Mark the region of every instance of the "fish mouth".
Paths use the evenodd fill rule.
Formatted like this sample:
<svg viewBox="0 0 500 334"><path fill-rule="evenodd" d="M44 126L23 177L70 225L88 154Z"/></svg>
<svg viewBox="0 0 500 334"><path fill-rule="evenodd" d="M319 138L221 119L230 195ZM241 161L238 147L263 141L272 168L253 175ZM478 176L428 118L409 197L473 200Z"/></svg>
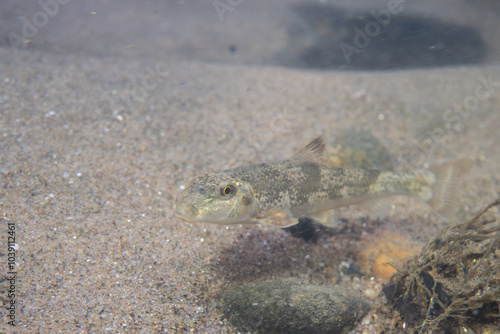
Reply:
<svg viewBox="0 0 500 334"><path fill-rule="evenodd" d="M196 221L192 219L187 216L176 211L174 215L174 216L190 223L196 223Z"/></svg>

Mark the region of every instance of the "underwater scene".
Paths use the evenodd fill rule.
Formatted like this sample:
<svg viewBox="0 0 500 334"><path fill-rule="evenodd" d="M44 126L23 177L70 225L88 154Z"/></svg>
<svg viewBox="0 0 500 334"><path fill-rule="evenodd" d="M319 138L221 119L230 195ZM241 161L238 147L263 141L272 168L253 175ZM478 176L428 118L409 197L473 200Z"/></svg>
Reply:
<svg viewBox="0 0 500 334"><path fill-rule="evenodd" d="M500 334L500 2L492 0L121 0L5 0L0 3L0 214L0 333L258 333L421 334Z"/></svg>

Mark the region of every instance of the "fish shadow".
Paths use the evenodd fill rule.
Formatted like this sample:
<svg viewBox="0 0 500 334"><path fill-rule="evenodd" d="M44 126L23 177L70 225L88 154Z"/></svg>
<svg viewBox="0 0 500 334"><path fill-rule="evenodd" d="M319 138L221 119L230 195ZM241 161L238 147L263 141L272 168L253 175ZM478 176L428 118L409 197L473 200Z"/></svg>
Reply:
<svg viewBox="0 0 500 334"><path fill-rule="evenodd" d="M269 279L312 277L316 281L333 280L338 274L338 264L346 259L352 258L359 250L358 241L361 237L362 233L367 231L367 222L361 219L350 221L344 221L335 228L327 228L310 221L304 221L292 230L253 227L245 232L240 234L232 244L221 251L220 255L213 258L211 265L212 269L219 277L231 282L248 282ZM380 221L370 221L368 229L378 227Z"/></svg>

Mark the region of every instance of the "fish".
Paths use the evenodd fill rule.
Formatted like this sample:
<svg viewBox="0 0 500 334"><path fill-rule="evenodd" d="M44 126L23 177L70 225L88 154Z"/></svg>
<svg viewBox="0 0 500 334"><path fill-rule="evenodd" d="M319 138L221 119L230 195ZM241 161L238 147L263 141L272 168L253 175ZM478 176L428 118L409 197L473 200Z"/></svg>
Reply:
<svg viewBox="0 0 500 334"><path fill-rule="evenodd" d="M175 216L190 223L236 224L258 223L276 226L283 228L295 225L303 218L310 218L326 226L334 226L336 222L335 210L340 207L367 202L396 195L405 195L414 197L428 204L435 212L444 217L455 207L456 182L472 167L472 159L465 159L436 166L427 170L418 170L407 172L357 168L340 168L332 166L325 154L327 146L323 137L317 137L288 160L268 163L255 164L199 175L190 183L179 197L176 205Z"/></svg>

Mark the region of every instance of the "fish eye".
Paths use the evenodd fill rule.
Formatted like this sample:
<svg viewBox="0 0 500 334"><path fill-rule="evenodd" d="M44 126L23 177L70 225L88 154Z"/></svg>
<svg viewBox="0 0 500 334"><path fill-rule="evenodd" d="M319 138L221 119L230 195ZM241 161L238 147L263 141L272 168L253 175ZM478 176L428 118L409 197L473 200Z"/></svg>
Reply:
<svg viewBox="0 0 500 334"><path fill-rule="evenodd" d="M236 190L235 186L228 184L229 185L225 185L221 186L220 190L220 194L224 197L226 197L230 196L234 194Z"/></svg>

